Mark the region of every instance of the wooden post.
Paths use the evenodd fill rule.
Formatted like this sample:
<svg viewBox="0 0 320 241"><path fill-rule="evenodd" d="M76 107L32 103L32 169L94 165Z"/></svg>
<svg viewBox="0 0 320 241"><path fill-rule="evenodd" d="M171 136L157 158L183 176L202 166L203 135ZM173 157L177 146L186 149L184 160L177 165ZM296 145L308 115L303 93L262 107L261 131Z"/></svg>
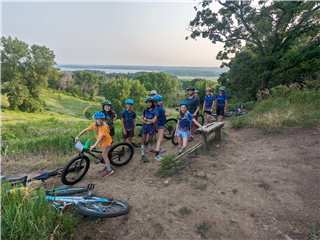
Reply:
<svg viewBox="0 0 320 241"><path fill-rule="evenodd" d="M207 133L206 132L202 132L202 139L204 147L208 150L209 149L207 139Z"/></svg>
<svg viewBox="0 0 320 241"><path fill-rule="evenodd" d="M215 131L215 137L217 141L220 141L221 139L221 128L217 128Z"/></svg>

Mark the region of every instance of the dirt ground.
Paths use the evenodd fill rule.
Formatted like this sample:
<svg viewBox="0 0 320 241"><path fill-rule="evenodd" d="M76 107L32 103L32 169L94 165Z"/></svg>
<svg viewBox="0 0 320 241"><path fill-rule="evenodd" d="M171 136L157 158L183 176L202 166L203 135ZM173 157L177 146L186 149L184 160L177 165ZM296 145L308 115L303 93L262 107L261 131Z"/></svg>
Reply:
<svg viewBox="0 0 320 241"><path fill-rule="evenodd" d="M320 145L319 141L320 127L314 128L300 128L294 127L286 128L282 133L264 134L261 130L254 128L245 128L237 129L231 128L227 118L221 142L211 142L209 151L196 152L188 155L183 169L175 176L167 178L159 178L157 162L152 155L147 154L150 163L140 163L139 148L130 163L120 168L114 167L115 173L109 177L102 179L103 170L103 164L96 165L92 162L89 172L77 186L85 186L89 183L95 183L94 194L103 197L111 197L128 202L132 208L129 213L120 217L109 219L79 218L80 222L73 238L80 239L289 239L307 239L308 224L315 224L320 222L320 188L319 175ZM163 145L167 153L177 153L177 147L172 145L170 140L164 140ZM189 149L201 140L201 135L196 135L195 140L188 144ZM192 213L182 214L179 210L184 207L188 208ZM165 180L170 183L165 186Z"/></svg>

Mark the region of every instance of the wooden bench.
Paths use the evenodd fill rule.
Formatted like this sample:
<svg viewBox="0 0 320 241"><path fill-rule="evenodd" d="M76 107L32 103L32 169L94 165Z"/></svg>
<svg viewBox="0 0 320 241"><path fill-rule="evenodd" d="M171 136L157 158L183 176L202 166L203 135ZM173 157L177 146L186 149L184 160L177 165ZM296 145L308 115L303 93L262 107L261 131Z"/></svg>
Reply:
<svg viewBox="0 0 320 241"><path fill-rule="evenodd" d="M221 129L224 125L224 122L213 122L204 127L204 128L209 130L209 133L203 131L202 128L200 128L196 129L196 134L202 134L202 138L204 147L208 150L209 150L208 140L211 139L212 139L213 135L209 135L214 132L215 134L215 139L219 141L221 140Z"/></svg>

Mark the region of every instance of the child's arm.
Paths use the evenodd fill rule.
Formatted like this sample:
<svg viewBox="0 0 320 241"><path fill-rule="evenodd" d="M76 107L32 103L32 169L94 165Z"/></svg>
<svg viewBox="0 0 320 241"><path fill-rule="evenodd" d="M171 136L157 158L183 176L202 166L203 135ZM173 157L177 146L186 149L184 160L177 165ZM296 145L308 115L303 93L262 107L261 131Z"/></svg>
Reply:
<svg viewBox="0 0 320 241"><path fill-rule="evenodd" d="M215 104L215 100L213 100L212 107L210 111L211 111L211 113L214 108Z"/></svg>
<svg viewBox="0 0 320 241"><path fill-rule="evenodd" d="M205 105L206 101L204 101L203 108L203 112L204 114Z"/></svg>
<svg viewBox="0 0 320 241"><path fill-rule="evenodd" d="M126 128L125 130L124 123L124 118L121 118L121 124L124 136L125 135L127 135Z"/></svg>
<svg viewBox="0 0 320 241"><path fill-rule="evenodd" d="M197 126L201 127L203 131L208 132L210 131L206 129L202 126L201 125L198 121L196 121L194 117L192 120Z"/></svg>
<svg viewBox="0 0 320 241"><path fill-rule="evenodd" d="M156 123L158 116L154 116L154 117L155 118L151 119L148 120L149 124L151 124Z"/></svg>
<svg viewBox="0 0 320 241"><path fill-rule="evenodd" d="M140 119L141 122L147 124L147 121L144 120L145 117L142 115ZM149 123L150 123L150 122L149 121Z"/></svg>
<svg viewBox="0 0 320 241"><path fill-rule="evenodd" d="M169 117L169 113L165 112L164 116L167 117Z"/></svg>
<svg viewBox="0 0 320 241"><path fill-rule="evenodd" d="M227 105L227 100L226 98L225 103L224 111L226 111Z"/></svg>
<svg viewBox="0 0 320 241"><path fill-rule="evenodd" d="M113 120L114 122L117 118L117 115L114 111L115 116Z"/></svg>
<svg viewBox="0 0 320 241"><path fill-rule="evenodd" d="M134 135L136 135L136 119L133 119L134 127Z"/></svg>
<svg viewBox="0 0 320 241"><path fill-rule="evenodd" d="M85 129L79 133L79 135L75 138L75 142L78 142L79 137L81 136L89 130L87 127L86 129Z"/></svg>
<svg viewBox="0 0 320 241"><path fill-rule="evenodd" d="M177 137L177 131L179 123L179 121L178 119L176 126L175 133L175 137Z"/></svg>
<svg viewBox="0 0 320 241"><path fill-rule="evenodd" d="M103 138L103 135L101 135L97 140L95 144L91 146L90 146L89 150L92 151L92 149L94 149L100 142Z"/></svg>

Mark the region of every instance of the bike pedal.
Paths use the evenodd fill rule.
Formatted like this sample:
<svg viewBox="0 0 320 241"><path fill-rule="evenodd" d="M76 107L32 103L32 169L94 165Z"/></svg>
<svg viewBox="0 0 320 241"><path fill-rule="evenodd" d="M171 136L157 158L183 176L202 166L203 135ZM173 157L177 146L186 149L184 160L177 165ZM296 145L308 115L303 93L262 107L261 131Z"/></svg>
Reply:
<svg viewBox="0 0 320 241"><path fill-rule="evenodd" d="M90 191L94 189L95 184L90 183L89 185L88 183L87 189Z"/></svg>

